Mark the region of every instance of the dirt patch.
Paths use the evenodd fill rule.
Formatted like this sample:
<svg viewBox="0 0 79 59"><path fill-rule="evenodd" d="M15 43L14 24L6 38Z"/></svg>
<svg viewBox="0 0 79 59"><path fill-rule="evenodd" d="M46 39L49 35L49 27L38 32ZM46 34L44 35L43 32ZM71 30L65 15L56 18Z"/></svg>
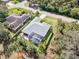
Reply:
<svg viewBox="0 0 79 59"><path fill-rule="evenodd" d="M50 44L47 50L47 56L46 54L47 59L55 59L56 57L56 52L55 48L50 45L52 44Z"/></svg>

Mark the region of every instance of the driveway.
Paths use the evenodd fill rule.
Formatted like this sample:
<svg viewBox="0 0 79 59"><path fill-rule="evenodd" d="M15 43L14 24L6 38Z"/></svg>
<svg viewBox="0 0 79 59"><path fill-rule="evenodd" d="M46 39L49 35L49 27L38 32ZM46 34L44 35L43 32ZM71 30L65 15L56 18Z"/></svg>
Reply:
<svg viewBox="0 0 79 59"><path fill-rule="evenodd" d="M52 13L44 11L39 11L39 12L48 16L50 16L58 19L59 20L60 19L66 22L69 22L78 21L79 23L78 19L76 19L68 17L61 15L59 15Z"/></svg>

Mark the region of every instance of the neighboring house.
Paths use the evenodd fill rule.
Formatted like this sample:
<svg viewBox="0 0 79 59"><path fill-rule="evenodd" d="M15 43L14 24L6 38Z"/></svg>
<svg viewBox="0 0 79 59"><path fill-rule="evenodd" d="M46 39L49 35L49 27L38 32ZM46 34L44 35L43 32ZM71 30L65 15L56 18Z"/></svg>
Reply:
<svg viewBox="0 0 79 59"><path fill-rule="evenodd" d="M30 14L29 13L27 14L23 14L22 16L16 15L18 14L13 14L9 16L6 18L6 22L8 25L9 26L10 26L13 31L15 31L26 22L31 18Z"/></svg>
<svg viewBox="0 0 79 59"><path fill-rule="evenodd" d="M29 3L29 7L36 9L40 8L39 7L39 5L31 2Z"/></svg>
<svg viewBox="0 0 79 59"><path fill-rule="evenodd" d="M9 2L9 0L0 0L3 1L5 3Z"/></svg>
<svg viewBox="0 0 79 59"><path fill-rule="evenodd" d="M37 17L29 24L29 25L22 30L23 35L25 38L25 36L29 39L36 44L39 44L42 40L43 39L44 39L49 30L51 26L49 24L45 23L41 23L41 18Z"/></svg>

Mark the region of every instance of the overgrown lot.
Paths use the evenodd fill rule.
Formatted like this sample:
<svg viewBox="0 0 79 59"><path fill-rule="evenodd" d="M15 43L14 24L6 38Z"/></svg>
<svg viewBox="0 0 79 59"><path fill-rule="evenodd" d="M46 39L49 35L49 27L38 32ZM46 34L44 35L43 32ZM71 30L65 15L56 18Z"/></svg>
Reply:
<svg viewBox="0 0 79 59"><path fill-rule="evenodd" d="M47 59L78 59L79 57L79 50L78 52L79 48L79 39L78 41L79 37L78 38L79 34L79 24L76 24L76 22L68 23L64 22L60 20L56 22L53 22L52 18L50 23L49 19L48 21L46 19L47 23L49 21L49 24L53 23L52 24L54 23L54 26L56 24L55 28L53 25L53 30L54 28L53 32L54 34L50 44L47 50L47 52L50 52L48 53L47 54ZM54 21L56 21L55 19Z"/></svg>
<svg viewBox="0 0 79 59"><path fill-rule="evenodd" d="M75 18L79 19L79 0L30 0L30 2L37 3L40 7L42 9L46 11L57 13L63 15L64 15Z"/></svg>

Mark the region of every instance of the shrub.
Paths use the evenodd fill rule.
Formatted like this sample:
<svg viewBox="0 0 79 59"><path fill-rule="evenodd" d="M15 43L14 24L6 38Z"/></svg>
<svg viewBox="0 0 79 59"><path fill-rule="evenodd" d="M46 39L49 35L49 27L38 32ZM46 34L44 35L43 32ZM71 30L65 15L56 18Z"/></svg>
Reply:
<svg viewBox="0 0 79 59"><path fill-rule="evenodd" d="M6 15L10 15L14 13L17 14L22 15L22 14L31 12L32 11L21 8L14 8L10 9L7 13L6 11Z"/></svg>
<svg viewBox="0 0 79 59"><path fill-rule="evenodd" d="M70 17L79 18L79 8L73 8L71 11L70 15L72 16Z"/></svg>
<svg viewBox="0 0 79 59"><path fill-rule="evenodd" d="M6 20L4 18L0 18L0 22L4 22Z"/></svg>
<svg viewBox="0 0 79 59"><path fill-rule="evenodd" d="M12 0L12 3L16 4L22 1L23 0Z"/></svg>

